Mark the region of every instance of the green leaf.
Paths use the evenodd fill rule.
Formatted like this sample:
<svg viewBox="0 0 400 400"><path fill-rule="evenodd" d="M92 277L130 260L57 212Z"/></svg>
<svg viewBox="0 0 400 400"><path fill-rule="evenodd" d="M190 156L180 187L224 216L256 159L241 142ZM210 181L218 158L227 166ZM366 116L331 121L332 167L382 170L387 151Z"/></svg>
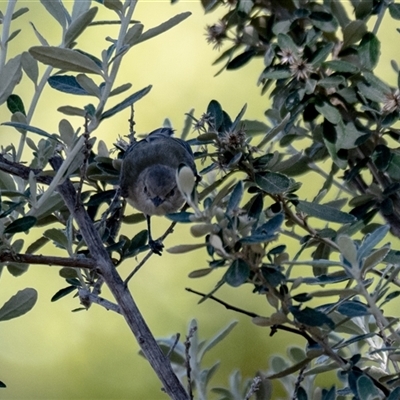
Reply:
<svg viewBox="0 0 400 400"><path fill-rule="evenodd" d="M152 86L153 85L150 85L146 87L137 92L136 92L128 97L120 103L110 109L106 111L102 114L101 119L105 119L110 117L119 112L130 106L143 97L151 90Z"/></svg>
<svg viewBox="0 0 400 400"><path fill-rule="evenodd" d="M23 123L13 122L6 122L1 124L2 125L9 126L13 127L17 129L22 129L45 137L56 141L61 143L59 139L54 135L52 135L46 132L39 128L28 125Z"/></svg>
<svg viewBox="0 0 400 400"><path fill-rule="evenodd" d="M287 176L279 173L271 172L267 172L265 173L257 173L255 176L255 182L261 189L270 194L277 194L285 192L290 186L291 181Z"/></svg>
<svg viewBox="0 0 400 400"><path fill-rule="evenodd" d="M212 339L208 340L204 346L201 350L198 356L198 360L201 361L206 353L214 347L224 339L225 339L235 326L237 325L238 321L233 321L231 322L230 322L228 326L227 326L215 335Z"/></svg>
<svg viewBox="0 0 400 400"><path fill-rule="evenodd" d="M237 287L246 282L248 278L250 273L250 269L247 263L242 259L235 259L232 263L224 275L225 282L234 287Z"/></svg>
<svg viewBox="0 0 400 400"><path fill-rule="evenodd" d="M393 19L400 20L400 4L398 3L391 3L389 6L389 11L390 15Z"/></svg>
<svg viewBox="0 0 400 400"><path fill-rule="evenodd" d="M20 81L22 77L21 62L21 56L16 56L15 58L9 59L3 68L0 73L0 104L4 103L12 93L15 87Z"/></svg>
<svg viewBox="0 0 400 400"><path fill-rule="evenodd" d="M142 24L137 23L130 27L126 34L124 38L124 44L130 46L134 45L137 41L141 35L144 27Z"/></svg>
<svg viewBox="0 0 400 400"><path fill-rule="evenodd" d="M242 181L239 181L235 186L232 193L227 206L226 212L229 213L236 210L243 196L243 185Z"/></svg>
<svg viewBox="0 0 400 400"><path fill-rule="evenodd" d="M66 235L62 230L54 228L53 228L46 230L43 234L43 236L54 242L59 247L64 248L62 249L67 249L69 248L69 244L68 239Z"/></svg>
<svg viewBox="0 0 400 400"><path fill-rule="evenodd" d="M325 32L335 32L338 26L338 24L336 20L332 14L330 13L325 12L321 11L313 11L310 15L309 17L316 28L320 29Z"/></svg>
<svg viewBox="0 0 400 400"><path fill-rule="evenodd" d="M390 161L389 165L386 172L387 172L392 179L396 180L400 180L400 155L398 154L393 154Z"/></svg>
<svg viewBox="0 0 400 400"><path fill-rule="evenodd" d="M30 54L36 59L44 64L49 65L55 68L59 68L64 70L85 73L92 73L102 75L102 72L99 66L89 57L79 52L74 50L49 46L34 46L29 49Z"/></svg>
<svg viewBox="0 0 400 400"><path fill-rule="evenodd" d="M132 238L131 242L129 246L129 247L124 255L126 257L132 257L138 254L142 248L146 245L148 237L148 233L147 230L142 230Z"/></svg>
<svg viewBox="0 0 400 400"><path fill-rule="evenodd" d="M289 50L294 53L296 54L300 51L299 50L297 46L289 35L283 33L279 33L277 36L277 43L281 50Z"/></svg>
<svg viewBox="0 0 400 400"><path fill-rule="evenodd" d="M305 201L298 201L296 208L301 211L306 213L307 215L315 217L322 220L332 222L345 224L355 222L356 218L350 214L341 211L333 207Z"/></svg>
<svg viewBox="0 0 400 400"><path fill-rule="evenodd" d="M41 237L37 239L29 245L26 251L27 254L33 254L49 241L46 237Z"/></svg>
<svg viewBox="0 0 400 400"><path fill-rule="evenodd" d="M330 122L333 124L337 124L341 121L341 117L340 113L337 108L334 107L326 102L324 102L320 105L315 105L316 110L322 115Z"/></svg>
<svg viewBox="0 0 400 400"><path fill-rule="evenodd" d="M73 285L61 289L54 294L51 299L51 302L54 302L64 297L70 293L78 289L77 288L77 287Z"/></svg>
<svg viewBox="0 0 400 400"><path fill-rule="evenodd" d="M89 93L79 84L77 80L74 76L66 75L56 75L48 78L48 83L52 88L65 93L79 95L89 95Z"/></svg>
<svg viewBox="0 0 400 400"><path fill-rule="evenodd" d="M12 234L20 232L25 232L27 231L35 225L37 220L35 217L31 216L27 216L15 220L9 225L5 228L4 233L8 234Z"/></svg>
<svg viewBox="0 0 400 400"><path fill-rule="evenodd" d="M23 7L19 9L12 14L12 18L10 19L14 20L21 16L22 15L29 11L30 10L26 7Z"/></svg>
<svg viewBox="0 0 400 400"><path fill-rule="evenodd" d="M59 0L40 0L41 3L46 9L61 26L64 30L68 24L66 23L70 23L70 17L62 2Z"/></svg>
<svg viewBox="0 0 400 400"><path fill-rule="evenodd" d="M374 69L379 61L380 51L380 43L376 36L372 32L367 32L363 37L359 46L358 47L358 51L360 58L361 63L363 67L370 71Z"/></svg>
<svg viewBox="0 0 400 400"><path fill-rule="evenodd" d="M256 55L256 51L252 49L245 51L234 58L227 64L226 69L228 70L232 70L237 69L241 67L247 63Z"/></svg>
<svg viewBox="0 0 400 400"><path fill-rule="evenodd" d="M223 120L223 110L221 106L218 101L214 100L211 100L207 108L207 115L209 115L211 119L216 130L218 130L222 124Z"/></svg>
<svg viewBox="0 0 400 400"><path fill-rule="evenodd" d="M365 259L362 267L362 271L364 274L370 270L383 261L389 252L390 250L390 246L388 245L386 246L381 248L374 251L368 256Z"/></svg>
<svg viewBox="0 0 400 400"><path fill-rule="evenodd" d="M296 306L292 306L288 308L299 323L304 324L310 326L320 326L327 325L332 331L335 327L335 325L331 318L330 318L324 313L315 309L310 308L306 307L302 310Z"/></svg>
<svg viewBox="0 0 400 400"><path fill-rule="evenodd" d="M373 381L366 375L362 375L356 380L358 394L358 398L365 400L372 400L377 398L381 398L381 393L375 386Z"/></svg>
<svg viewBox="0 0 400 400"><path fill-rule="evenodd" d="M368 308L368 306L358 301L352 300L348 301L345 301L342 303L337 307L337 311L343 315L344 315L351 318L356 317L363 316L371 314L371 313Z"/></svg>
<svg viewBox="0 0 400 400"><path fill-rule="evenodd" d="M349 47L350 46L356 43L361 40L364 35L367 31L368 30L365 22L360 20L354 20L356 21L351 21L343 30L343 48Z"/></svg>
<svg viewBox="0 0 400 400"><path fill-rule="evenodd" d="M352 73L354 74L358 72L360 70L355 65L349 62L340 60L332 60L324 63L324 66L336 72L348 73Z"/></svg>
<svg viewBox="0 0 400 400"><path fill-rule="evenodd" d="M382 240L383 240L386 235L389 231L390 227L389 225L383 225L373 231L365 236L357 252L357 260L361 261L368 256L376 245Z"/></svg>
<svg viewBox="0 0 400 400"><path fill-rule="evenodd" d="M0 309L0 321L9 320L20 316L31 310L35 304L37 300L37 291L32 288L26 288L20 291L19 291L6 302Z"/></svg>
<svg viewBox="0 0 400 400"><path fill-rule="evenodd" d="M123 5L121 1L119 0L104 0L104 2L103 3L105 7L111 10L118 12L122 12L123 8Z"/></svg>
<svg viewBox="0 0 400 400"><path fill-rule="evenodd" d="M162 33L167 31L177 25L183 21L191 15L191 12L184 12L182 13L177 15L165 22L156 27L150 29L141 34L139 38L133 43L131 45L137 44L154 37L157 36Z"/></svg>
<svg viewBox="0 0 400 400"><path fill-rule="evenodd" d="M371 86L368 86L362 82L357 83L357 87L363 96L368 99L375 102L385 102L386 98L386 96L382 92Z"/></svg>
<svg viewBox="0 0 400 400"><path fill-rule="evenodd" d="M98 10L97 7L94 7L78 16L70 25L67 30L64 37L64 43L65 47L69 47L69 46L87 27L93 20L96 15Z"/></svg>
<svg viewBox="0 0 400 400"><path fill-rule="evenodd" d="M37 61L33 58L29 52L25 51L24 51L21 56L21 64L23 69L26 74L32 81L35 85L37 84L38 74L39 74L38 65Z"/></svg>
<svg viewBox="0 0 400 400"><path fill-rule="evenodd" d="M317 50L316 54L315 52L310 62L313 66L318 66L324 62L331 52L334 46L334 43L329 43Z"/></svg>
<svg viewBox="0 0 400 400"><path fill-rule="evenodd" d="M21 112L24 115L26 115L25 109L22 100L18 95L12 94L7 98L7 107L11 113Z"/></svg>

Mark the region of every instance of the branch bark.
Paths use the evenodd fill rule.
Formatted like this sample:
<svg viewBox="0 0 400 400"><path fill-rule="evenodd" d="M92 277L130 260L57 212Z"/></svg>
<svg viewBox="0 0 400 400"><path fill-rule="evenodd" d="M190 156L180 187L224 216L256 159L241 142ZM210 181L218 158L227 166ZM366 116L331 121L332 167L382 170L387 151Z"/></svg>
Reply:
<svg viewBox="0 0 400 400"><path fill-rule="evenodd" d="M103 278L115 298L120 310L143 352L145 356L163 384L164 391L173 399L180 400L187 400L188 396L184 388L172 369L169 359L163 354L139 310L131 294L116 270L102 242L100 237L82 204L77 199L75 188L67 178L57 189L69 210L76 221L92 257L96 264L99 273ZM60 160L54 158L49 161L55 169L58 167Z"/></svg>

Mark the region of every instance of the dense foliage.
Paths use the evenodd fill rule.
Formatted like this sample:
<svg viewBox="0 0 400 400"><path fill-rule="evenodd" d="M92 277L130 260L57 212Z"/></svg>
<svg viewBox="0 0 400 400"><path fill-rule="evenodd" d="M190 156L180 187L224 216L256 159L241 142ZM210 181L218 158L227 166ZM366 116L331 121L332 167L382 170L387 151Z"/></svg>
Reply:
<svg viewBox="0 0 400 400"><path fill-rule="evenodd" d="M207 40L222 52L217 60L230 70L240 68L256 57L262 57L265 65L259 79L263 94L270 94L273 106L265 112L267 122L245 120L246 105L236 116L229 116L217 100L211 100L203 115L188 114L182 137L193 147L202 179L196 190L186 184L186 177L178 173L176 177L190 208L167 216L175 223L190 223L190 231L199 241L194 245L178 244L167 251L180 254L203 247L210 268L195 270L189 275L195 279L217 271L225 271L210 294L196 293L209 302L215 301L252 318L256 329L268 327L273 335L283 330L304 339L305 348L288 346L289 360L274 356L270 370L261 372L253 381L241 382L240 373L231 375L231 388L212 388L220 399L273 398L272 381L278 378L293 399L321 398L396 399L400 396L398 354L398 315L391 315L387 306L400 295L398 276L400 253L381 241L400 238L400 155L398 151L400 106L400 74L396 61L391 62L399 84L395 89L373 73L381 55L378 31L385 13L400 20L400 5L385 0L351 1L351 14L341 2L279 1L203 1L206 12L227 5L226 14L207 30ZM1 262L14 276L21 275L32 262L64 266L59 273L69 284L54 295L53 301L77 292L84 309L95 303L122 314L139 341L137 311L126 284L151 255L146 255L123 282L114 267L148 250L146 230L129 237L118 234L121 224L143 221L141 214L125 215L124 202L118 197L119 162L127 143L120 139L115 157L101 140L95 148L95 132L102 121L128 109L150 91L150 86L128 95L111 109L106 107L109 96L120 96L131 88L130 82L114 88L122 57L134 46L168 30L188 17L189 13L180 14L157 27L145 31L141 23L131 23L136 2L104 1L103 5L116 14L120 22L119 36L99 56L80 51L76 40L96 18L97 8L76 0L71 15L60 2L41 1L43 5L62 27L63 35L60 47L51 46L35 28L39 45L7 61L7 44L20 32L10 30L11 21L29 10L16 10L12 1L3 17L2 51L0 61L0 100L12 113L11 120L2 124L14 128L22 135L18 146L10 142L0 155L1 211ZM172 398L208 398L211 379L219 364L207 369L200 366L204 354L228 334L233 324L207 343L198 341L195 321L191 322L186 342L160 341L175 369L173 374L168 359L157 353L158 348L138 342ZM92 96L85 108L66 106L58 109L68 117L59 121L59 133L52 134L29 124L45 84L65 93ZM250 285L255 296L264 296L269 304L263 316L224 302L216 293L222 285ZM26 288L0 308L0 320L10 319L28 311L36 302L36 291ZM23 76L35 84L35 96L25 111L25 100L12 93ZM49 242L66 251L66 257L36 256L36 252ZM318 373L336 371L339 378L323 389L314 384ZM26 245L18 233L45 226L43 237ZM109 286L115 298L115 304L99 296L103 283ZM67 118L72 115L82 117L83 130L75 129ZM22 163L22 152L27 145L34 155L28 166ZM323 176L322 187L314 187L313 173ZM297 246L293 254L286 248L287 237ZM135 140L132 108L129 140ZM40 78L38 62L49 65ZM176 378L188 385L188 395Z"/></svg>

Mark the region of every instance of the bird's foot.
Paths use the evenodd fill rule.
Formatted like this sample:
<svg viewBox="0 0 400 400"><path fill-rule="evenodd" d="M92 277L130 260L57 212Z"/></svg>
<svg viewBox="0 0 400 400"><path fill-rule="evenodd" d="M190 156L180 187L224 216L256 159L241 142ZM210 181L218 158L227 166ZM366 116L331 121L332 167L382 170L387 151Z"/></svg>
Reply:
<svg viewBox="0 0 400 400"><path fill-rule="evenodd" d="M149 240L149 247L153 253L157 254L161 256L164 245L158 240Z"/></svg>

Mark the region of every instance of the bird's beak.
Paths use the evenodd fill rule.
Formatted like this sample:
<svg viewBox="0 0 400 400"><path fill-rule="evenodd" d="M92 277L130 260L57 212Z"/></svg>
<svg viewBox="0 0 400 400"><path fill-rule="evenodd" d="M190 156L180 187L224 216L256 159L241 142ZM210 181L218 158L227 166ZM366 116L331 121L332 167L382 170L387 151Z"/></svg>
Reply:
<svg viewBox="0 0 400 400"><path fill-rule="evenodd" d="M164 199L159 197L160 196L157 196L151 199L151 200L155 207L157 207L161 205L164 201Z"/></svg>

